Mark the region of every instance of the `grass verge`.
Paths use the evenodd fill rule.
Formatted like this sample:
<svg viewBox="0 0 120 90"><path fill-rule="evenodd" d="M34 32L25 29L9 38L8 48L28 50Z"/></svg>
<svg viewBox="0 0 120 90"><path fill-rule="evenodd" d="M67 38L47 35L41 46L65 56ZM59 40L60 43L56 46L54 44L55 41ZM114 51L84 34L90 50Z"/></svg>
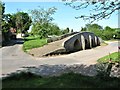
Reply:
<svg viewBox="0 0 120 90"><path fill-rule="evenodd" d="M28 37L24 39L26 40L25 41L23 45L23 50L26 51L30 49L40 47L47 44L47 39L41 39L38 37Z"/></svg>
<svg viewBox="0 0 120 90"><path fill-rule="evenodd" d="M109 44L105 42L104 42L99 45L101 46L107 46Z"/></svg>
<svg viewBox="0 0 120 90"><path fill-rule="evenodd" d="M17 75L13 77L5 78L7 79L2 80L2 87L5 88L118 88L120 85L120 79L116 78L110 78L107 80L100 79L100 78L96 76L97 77L82 76L84 75L72 73L64 74L58 77L46 77L36 76L29 73L29 74L22 73L24 74Z"/></svg>
<svg viewBox="0 0 120 90"><path fill-rule="evenodd" d="M108 63L110 59L112 62L120 62L120 52L116 52L111 54L110 54L99 59L98 60L99 63Z"/></svg>

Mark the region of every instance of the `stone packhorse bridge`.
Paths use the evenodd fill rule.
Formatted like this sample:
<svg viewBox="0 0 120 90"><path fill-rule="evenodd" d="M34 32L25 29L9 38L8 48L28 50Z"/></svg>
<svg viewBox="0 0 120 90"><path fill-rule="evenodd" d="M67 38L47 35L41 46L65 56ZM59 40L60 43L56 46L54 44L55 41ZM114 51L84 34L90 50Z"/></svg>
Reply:
<svg viewBox="0 0 120 90"><path fill-rule="evenodd" d="M84 50L90 48L95 47L100 45L100 41L98 37L95 35L93 34L95 33L87 32L82 32L78 33L69 37L67 40L62 43L62 46L68 51L73 51Z"/></svg>
<svg viewBox="0 0 120 90"><path fill-rule="evenodd" d="M95 35L93 34L95 33L87 32L75 32L71 33L68 34L64 35L63 35L59 37L49 38L48 40L48 44L42 47L33 49L28 52L34 56L40 57L44 56L48 56L60 54L65 54L81 50L89 49L100 45L100 39Z"/></svg>

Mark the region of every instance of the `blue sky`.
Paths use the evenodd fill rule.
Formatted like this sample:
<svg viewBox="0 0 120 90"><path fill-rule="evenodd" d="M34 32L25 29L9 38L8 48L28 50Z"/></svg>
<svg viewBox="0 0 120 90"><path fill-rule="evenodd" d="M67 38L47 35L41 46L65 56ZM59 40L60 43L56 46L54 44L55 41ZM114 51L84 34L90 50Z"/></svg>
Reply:
<svg viewBox="0 0 120 90"><path fill-rule="evenodd" d="M89 7L89 9L78 10L80 11L78 11L73 9L68 6L65 6L63 2L5 2L5 13L16 13L18 9L19 10L29 13L28 12L28 10L38 8L38 6L42 7L48 9L46 8L52 7L56 7L57 9L56 13L53 16L53 18L56 20L52 21L57 24L61 29L63 29L67 27L69 27L69 28L74 30L75 31L80 31L81 27L84 27L88 22L81 19L75 19L75 17L81 15L86 14L84 15L89 14L89 10L90 8L91 10L91 7ZM98 22L93 22L96 23L104 27L107 26L109 26L113 28L117 28L118 26L118 17L117 12L113 14L109 19L100 21Z"/></svg>

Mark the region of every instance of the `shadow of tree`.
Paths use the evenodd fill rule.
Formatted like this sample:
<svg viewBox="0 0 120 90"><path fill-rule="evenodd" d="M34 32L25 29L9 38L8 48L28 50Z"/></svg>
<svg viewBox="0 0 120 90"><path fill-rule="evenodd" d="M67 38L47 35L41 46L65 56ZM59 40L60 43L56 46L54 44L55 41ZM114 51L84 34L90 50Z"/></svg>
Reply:
<svg viewBox="0 0 120 90"><path fill-rule="evenodd" d="M97 88L105 88L105 87L109 88L111 87L118 88L120 84L119 83L120 79L118 78L109 78L108 80L104 80L96 76L97 75L96 68L96 64L92 65L86 65L82 64L66 65L62 64L58 65L51 65L46 64L46 65L32 66L26 67L28 66L21 67L26 69L21 71L19 70L14 73L10 74L9 75L9 76L3 79L3 86L4 88L9 86L9 87L23 87L23 88L27 86L28 87L45 87L43 88L50 87L58 87L79 88L88 88L92 87ZM17 82L16 80L20 80L19 81L18 83L15 84L15 81ZM23 86L20 85L24 82ZM12 86L9 85L13 84ZM63 86L60 85L63 84ZM24 81L27 80L26 82ZM30 85L32 84L33 86ZM31 82L33 83L30 83Z"/></svg>
<svg viewBox="0 0 120 90"><path fill-rule="evenodd" d="M52 65L44 64L46 65L41 65L37 67L24 67L22 68L27 68L27 72L28 71L35 74L43 76L58 76L62 74L71 72L83 74L81 75L92 76L98 75L97 74L96 68L96 64L94 65L88 65L80 64L66 65L62 64L58 65Z"/></svg>
<svg viewBox="0 0 120 90"><path fill-rule="evenodd" d="M3 47L16 45L17 44L23 44L24 43L24 39L20 38L18 38L14 40L7 41L3 43L2 44Z"/></svg>
<svg viewBox="0 0 120 90"><path fill-rule="evenodd" d="M43 64L45 65L34 66L36 65L30 66L24 66L20 68L23 68L23 70L17 70L14 72L10 73L6 75L2 75L8 77L21 72L29 72L36 75L43 76L43 77L46 76L44 77L49 76L47 77L52 76L59 76L65 73L71 73L69 72L78 73L82 75L89 76L96 76L97 74L96 68L96 64L92 65L77 64L69 65L61 64L57 65L53 65Z"/></svg>

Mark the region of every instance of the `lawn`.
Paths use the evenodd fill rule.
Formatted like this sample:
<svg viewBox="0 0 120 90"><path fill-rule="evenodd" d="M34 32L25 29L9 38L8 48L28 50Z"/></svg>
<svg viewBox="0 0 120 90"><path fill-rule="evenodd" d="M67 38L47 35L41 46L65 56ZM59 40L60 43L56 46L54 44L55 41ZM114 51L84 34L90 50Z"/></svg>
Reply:
<svg viewBox="0 0 120 90"><path fill-rule="evenodd" d="M105 63L109 62L109 61L111 57L111 61L114 62L120 62L120 52L116 52L111 54L110 54L99 59L98 60L99 63Z"/></svg>
<svg viewBox="0 0 120 90"><path fill-rule="evenodd" d="M96 76L97 77L82 76L84 75L76 74L72 73L64 74L58 77L46 77L36 76L31 74L27 74L23 73L24 74L15 75L17 76L7 78L3 80L2 79L2 84L3 88L116 88L120 86L120 79L115 78L103 79Z"/></svg>
<svg viewBox="0 0 120 90"><path fill-rule="evenodd" d="M27 37L26 36L25 41L23 45L23 50L26 51L30 49L40 47L47 44L47 39L41 39L38 37Z"/></svg>

